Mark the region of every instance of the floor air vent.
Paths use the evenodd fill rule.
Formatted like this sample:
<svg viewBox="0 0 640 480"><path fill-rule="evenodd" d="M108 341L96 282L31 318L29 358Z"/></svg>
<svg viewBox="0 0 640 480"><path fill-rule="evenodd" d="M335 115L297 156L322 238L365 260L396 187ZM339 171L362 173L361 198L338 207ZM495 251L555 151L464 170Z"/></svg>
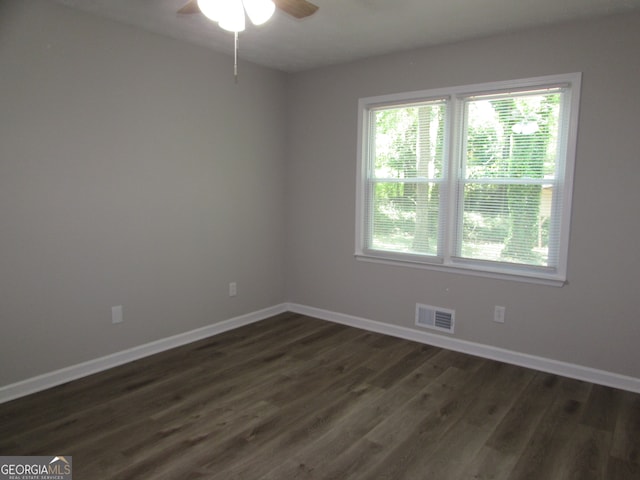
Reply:
<svg viewBox="0 0 640 480"><path fill-rule="evenodd" d="M449 333L454 333L454 317L455 311L421 304L416 304L416 325L421 327L428 328Z"/></svg>

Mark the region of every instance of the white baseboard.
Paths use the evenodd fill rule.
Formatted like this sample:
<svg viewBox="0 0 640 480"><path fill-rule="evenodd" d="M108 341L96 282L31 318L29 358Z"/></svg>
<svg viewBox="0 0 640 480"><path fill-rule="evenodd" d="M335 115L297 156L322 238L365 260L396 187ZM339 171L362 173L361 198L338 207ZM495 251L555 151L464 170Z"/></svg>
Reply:
<svg viewBox="0 0 640 480"><path fill-rule="evenodd" d="M5 402L40 391L142 358L193 342L259 321L287 311L287 304L280 304L233 318L197 329L142 345L106 356L54 371L5 386L0 387L0 404Z"/></svg>
<svg viewBox="0 0 640 480"><path fill-rule="evenodd" d="M321 309L293 303L283 303L194 330L51 372L5 386L0 387L0 404L5 402L118 366L132 361L244 326L288 311L383 334L503 362L615 388L640 393L640 379L605 371L462 340L421 331Z"/></svg>
<svg viewBox="0 0 640 480"><path fill-rule="evenodd" d="M387 335L401 338L490 359L593 383L629 391L640 393L640 378L631 377L592 368L513 351L421 331L330 311L302 305L289 303L286 307L288 311Z"/></svg>

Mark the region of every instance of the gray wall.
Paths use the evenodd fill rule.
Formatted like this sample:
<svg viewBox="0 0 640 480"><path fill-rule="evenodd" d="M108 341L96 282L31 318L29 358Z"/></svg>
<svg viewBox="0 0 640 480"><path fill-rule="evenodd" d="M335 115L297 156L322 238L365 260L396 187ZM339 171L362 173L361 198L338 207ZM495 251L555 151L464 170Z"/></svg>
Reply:
<svg viewBox="0 0 640 480"><path fill-rule="evenodd" d="M13 0L0 4L0 386L277 304L284 300L284 232L285 74L242 63L239 85L233 83L232 58L75 11L49 2ZM124 324L111 325L111 309L115 305L124 305ZM228 298L228 282L238 281L238 297Z"/></svg>
<svg viewBox="0 0 640 480"><path fill-rule="evenodd" d="M289 75L242 63L240 84L233 84L229 57L77 12L46 1L0 2L0 386L287 301L410 327L416 301L456 309L457 338L639 377L640 310L638 297L640 144L638 132L640 16L623 16L404 53ZM568 286L555 288L362 262L354 260L356 133L357 100L362 96L575 71L584 71ZM491 321L494 304L507 305L507 323L499 326ZM124 324L111 325L110 306L124 305ZM228 282L238 281L239 296L227 297Z"/></svg>
<svg viewBox="0 0 640 480"><path fill-rule="evenodd" d="M288 77L289 133L287 220L287 290L289 301L412 328L416 301L456 310L456 338L638 377L640 360L639 248L640 162L639 95L640 63L640 15L629 15L529 31L375 58L346 65L305 72ZM583 72L583 83L569 263L569 284L561 288L443 273L427 270L362 262L354 260L357 110L357 98L390 93L571 72ZM506 305L506 325L492 323L494 305Z"/></svg>

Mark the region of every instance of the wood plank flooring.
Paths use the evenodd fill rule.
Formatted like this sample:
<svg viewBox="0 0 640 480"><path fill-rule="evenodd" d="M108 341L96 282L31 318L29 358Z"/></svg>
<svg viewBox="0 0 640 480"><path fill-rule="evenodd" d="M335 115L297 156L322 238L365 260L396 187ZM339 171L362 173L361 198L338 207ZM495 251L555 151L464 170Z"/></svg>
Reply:
<svg viewBox="0 0 640 480"><path fill-rule="evenodd" d="M0 406L0 455L73 455L74 479L210 479L214 480L369 479L445 480L472 479L544 480L563 479L640 480L640 395L491 361L288 313L1 405Z"/></svg>

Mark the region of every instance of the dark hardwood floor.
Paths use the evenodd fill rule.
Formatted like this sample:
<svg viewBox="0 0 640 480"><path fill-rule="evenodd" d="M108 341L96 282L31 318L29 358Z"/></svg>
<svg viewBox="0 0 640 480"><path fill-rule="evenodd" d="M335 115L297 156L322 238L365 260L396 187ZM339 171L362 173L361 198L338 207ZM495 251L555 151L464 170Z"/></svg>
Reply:
<svg viewBox="0 0 640 480"><path fill-rule="evenodd" d="M603 480L640 479L640 395L547 374L288 313L1 405L0 455L73 455L74 479L218 479L222 480L361 479L456 480L460 479Z"/></svg>

